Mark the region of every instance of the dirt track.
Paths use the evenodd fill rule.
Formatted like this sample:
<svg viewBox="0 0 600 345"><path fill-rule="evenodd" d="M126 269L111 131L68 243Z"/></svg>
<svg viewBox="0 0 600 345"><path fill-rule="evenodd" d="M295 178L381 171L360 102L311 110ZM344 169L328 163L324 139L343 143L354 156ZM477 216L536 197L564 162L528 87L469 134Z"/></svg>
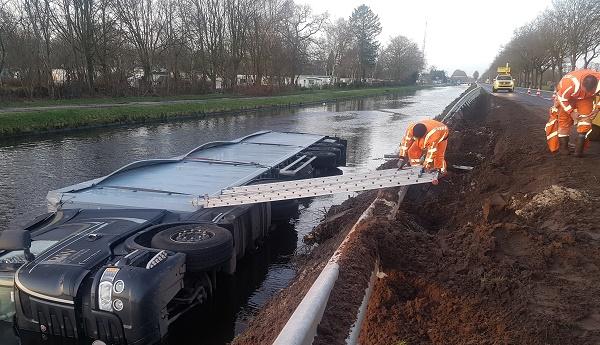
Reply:
<svg viewBox="0 0 600 345"><path fill-rule="evenodd" d="M475 169L468 173L451 173L440 185L432 187L412 187L397 218L389 222L383 217L361 228L356 237L379 255L385 277L377 280L360 337L360 344L599 344L600 340L600 215L598 208L600 197L600 144L595 142L586 158L554 157L547 153L543 135L545 116L543 108L525 107L505 99L491 96L466 117L451 124L452 132L449 140L448 159L450 164L474 165ZM270 303L251 324L248 331L236 340L235 344L270 344L328 256L360 213L373 197L371 193L329 212L328 219L316 232L316 239L321 243L301 272L299 279ZM353 322L358 301L338 295L333 305L328 305L316 339L316 343L343 344L346 334L336 334L337 326ZM361 282L367 277L361 264L366 254L361 252L340 277Z"/></svg>

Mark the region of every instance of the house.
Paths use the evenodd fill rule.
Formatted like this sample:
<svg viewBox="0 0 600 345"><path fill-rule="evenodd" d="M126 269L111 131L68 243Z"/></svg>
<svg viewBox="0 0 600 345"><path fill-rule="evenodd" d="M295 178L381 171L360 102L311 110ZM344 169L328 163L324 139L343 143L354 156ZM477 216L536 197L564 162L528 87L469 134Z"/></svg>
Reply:
<svg viewBox="0 0 600 345"><path fill-rule="evenodd" d="M471 78L467 76L466 72L458 69L453 72L453 73L450 78L451 82L458 84L467 83L471 82Z"/></svg>
<svg viewBox="0 0 600 345"><path fill-rule="evenodd" d="M333 78L329 76L307 75L299 75L296 80L296 85L307 88L317 88L321 87L325 85L329 85L333 83Z"/></svg>
<svg viewBox="0 0 600 345"><path fill-rule="evenodd" d="M59 84L57 85L64 84L67 80L67 71L64 69L59 69L52 69L51 71L52 77L54 84Z"/></svg>

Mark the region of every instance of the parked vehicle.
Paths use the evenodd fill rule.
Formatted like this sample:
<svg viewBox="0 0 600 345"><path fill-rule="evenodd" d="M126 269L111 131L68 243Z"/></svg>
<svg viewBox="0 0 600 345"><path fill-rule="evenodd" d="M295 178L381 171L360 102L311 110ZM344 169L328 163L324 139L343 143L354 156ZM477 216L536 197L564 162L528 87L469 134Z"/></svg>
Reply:
<svg viewBox="0 0 600 345"><path fill-rule="evenodd" d="M232 275L236 270L236 262L255 249L272 228L273 212L284 212L290 202L256 204L205 209L196 202L204 196L217 195L230 187L276 181L295 180L332 174L335 167L346 165L346 142L341 139L302 133L259 132L234 141L207 143L180 157L135 162L106 176L48 193L49 213L38 217L21 230L6 230L0 233L0 320L14 320L16 329L23 333L74 338L102 344L149 344L159 341L167 334L169 325L186 312L210 299L217 287L217 271Z"/></svg>

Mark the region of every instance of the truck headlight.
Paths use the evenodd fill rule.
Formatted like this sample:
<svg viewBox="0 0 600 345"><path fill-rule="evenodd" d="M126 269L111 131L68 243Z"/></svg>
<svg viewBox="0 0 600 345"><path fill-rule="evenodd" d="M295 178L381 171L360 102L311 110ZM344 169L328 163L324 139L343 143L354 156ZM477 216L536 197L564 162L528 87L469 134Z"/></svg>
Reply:
<svg viewBox="0 0 600 345"><path fill-rule="evenodd" d="M104 271L101 277L100 282L98 286L98 307L100 310L112 312L113 310L112 292L113 290L113 282L120 268L112 267L107 267Z"/></svg>

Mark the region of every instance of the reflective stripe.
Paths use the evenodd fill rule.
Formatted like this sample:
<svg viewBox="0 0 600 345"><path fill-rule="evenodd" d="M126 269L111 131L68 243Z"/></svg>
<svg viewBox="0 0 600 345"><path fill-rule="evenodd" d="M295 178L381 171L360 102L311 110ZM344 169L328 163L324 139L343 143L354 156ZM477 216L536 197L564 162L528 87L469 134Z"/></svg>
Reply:
<svg viewBox="0 0 600 345"><path fill-rule="evenodd" d="M424 140L424 145L426 145L427 144L429 139L436 131L447 130L447 127L445 126L439 126L441 127L436 127L431 130L426 136Z"/></svg>
<svg viewBox="0 0 600 345"><path fill-rule="evenodd" d="M426 159L425 162L428 163L432 163L433 161L433 159Z"/></svg>
<svg viewBox="0 0 600 345"><path fill-rule="evenodd" d="M437 151L437 148L432 148L427 151L430 153L432 153Z"/></svg>
<svg viewBox="0 0 600 345"><path fill-rule="evenodd" d="M558 96L559 103L564 110L568 112L569 111L573 108L568 104L566 106L565 103L566 102L568 101L568 98L566 98L566 94L574 87L571 86L565 90L562 94Z"/></svg>
<svg viewBox="0 0 600 345"><path fill-rule="evenodd" d="M545 128L547 128L555 124L558 121L555 119L553 120L552 120L545 125Z"/></svg>
<svg viewBox="0 0 600 345"><path fill-rule="evenodd" d="M569 134L558 134L559 137L569 137Z"/></svg>
<svg viewBox="0 0 600 345"><path fill-rule="evenodd" d="M578 79L576 77L569 75L568 76L572 81L575 87L574 92L573 90L572 96L579 92L580 87L580 83Z"/></svg>
<svg viewBox="0 0 600 345"><path fill-rule="evenodd" d="M577 126L591 126L591 123L589 122L579 121L581 122L578 122Z"/></svg>
<svg viewBox="0 0 600 345"><path fill-rule="evenodd" d="M554 132L553 132L549 135L547 136L547 140L549 140L554 137L558 135L558 132L556 131Z"/></svg>
<svg viewBox="0 0 600 345"><path fill-rule="evenodd" d="M590 131L587 131L585 136L586 138L586 140L589 135L590 133L591 135L592 129L588 130Z"/></svg>

